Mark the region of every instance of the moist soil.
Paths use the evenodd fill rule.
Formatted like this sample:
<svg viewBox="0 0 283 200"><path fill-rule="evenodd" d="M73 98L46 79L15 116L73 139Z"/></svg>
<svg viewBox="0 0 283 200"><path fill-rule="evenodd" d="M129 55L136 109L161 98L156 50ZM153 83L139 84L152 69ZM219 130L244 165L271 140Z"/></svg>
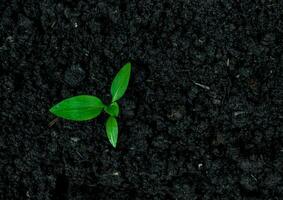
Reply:
<svg viewBox="0 0 283 200"><path fill-rule="evenodd" d="M102 1L84 0L39 1L2 0L0 4L0 97L1 101L0 154L0 200L7 200L148 200L283 200L283 134L282 130L283 78L283 2L279 0L117 0ZM108 141L105 132L106 114L88 122L74 122L55 118L48 110L53 105L65 98L81 94L93 94L107 102L111 100L110 85L117 71L129 60L132 64L132 76L126 95L120 100L119 133L118 147L114 149Z"/></svg>

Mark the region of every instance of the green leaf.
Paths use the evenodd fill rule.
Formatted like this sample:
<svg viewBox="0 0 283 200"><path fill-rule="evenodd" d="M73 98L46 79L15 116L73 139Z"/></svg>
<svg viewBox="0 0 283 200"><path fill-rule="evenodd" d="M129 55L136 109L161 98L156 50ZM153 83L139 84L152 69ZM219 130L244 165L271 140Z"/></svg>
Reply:
<svg viewBox="0 0 283 200"><path fill-rule="evenodd" d="M112 83L111 88L112 102L114 102L120 99L124 94L128 86L129 81L130 77L131 69L131 65L129 62L122 67L115 77Z"/></svg>
<svg viewBox="0 0 283 200"><path fill-rule="evenodd" d="M109 140L109 141L115 149L116 147L118 136L118 125L117 121L115 117L110 116L110 118L109 116L106 122L106 128L107 136Z"/></svg>
<svg viewBox="0 0 283 200"><path fill-rule="evenodd" d="M108 106L104 108L105 112L109 114L110 116L117 117L119 113L119 106L117 102L114 102L112 103Z"/></svg>
<svg viewBox="0 0 283 200"><path fill-rule="evenodd" d="M102 111L105 106L100 99L94 96L86 95L78 95L80 96L75 96L64 100L53 106L49 111L58 117L59 117L70 120L79 121L89 120L94 118L98 116Z"/></svg>

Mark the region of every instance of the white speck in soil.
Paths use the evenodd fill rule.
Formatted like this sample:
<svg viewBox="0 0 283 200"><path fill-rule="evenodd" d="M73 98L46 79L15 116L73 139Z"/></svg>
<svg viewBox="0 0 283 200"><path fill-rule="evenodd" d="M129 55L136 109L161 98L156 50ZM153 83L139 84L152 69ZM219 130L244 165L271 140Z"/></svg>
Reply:
<svg viewBox="0 0 283 200"><path fill-rule="evenodd" d="M245 111L237 111L235 112L234 113L235 118L236 117L240 115L245 114Z"/></svg>
<svg viewBox="0 0 283 200"><path fill-rule="evenodd" d="M194 82L194 84L204 89L209 90L210 90L210 87L196 82Z"/></svg>
<svg viewBox="0 0 283 200"><path fill-rule="evenodd" d="M75 143L79 141L81 139L77 137L73 137L72 136L71 141Z"/></svg>
<svg viewBox="0 0 283 200"><path fill-rule="evenodd" d="M119 172L115 172L111 175L118 176L119 176Z"/></svg>

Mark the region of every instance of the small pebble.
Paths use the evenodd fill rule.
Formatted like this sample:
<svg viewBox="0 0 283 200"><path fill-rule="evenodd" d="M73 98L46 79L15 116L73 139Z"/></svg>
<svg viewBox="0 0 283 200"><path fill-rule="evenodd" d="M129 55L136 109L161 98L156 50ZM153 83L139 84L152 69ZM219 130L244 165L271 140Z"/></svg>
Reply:
<svg viewBox="0 0 283 200"><path fill-rule="evenodd" d="M181 120L186 113L186 109L185 106L180 106L172 110L170 114L168 116L170 119L175 120Z"/></svg>
<svg viewBox="0 0 283 200"><path fill-rule="evenodd" d="M256 181L254 178L247 176L243 176L240 181L240 184L243 188L244 189L247 191L255 191L257 190L257 186Z"/></svg>
<svg viewBox="0 0 283 200"><path fill-rule="evenodd" d="M275 42L275 38L276 39L274 34L268 33L270 34L266 34L263 39L261 43L266 46L271 45Z"/></svg>
<svg viewBox="0 0 283 200"><path fill-rule="evenodd" d="M73 65L65 71L64 77L64 81L71 86L75 86L79 84L85 77L85 71L78 65Z"/></svg>

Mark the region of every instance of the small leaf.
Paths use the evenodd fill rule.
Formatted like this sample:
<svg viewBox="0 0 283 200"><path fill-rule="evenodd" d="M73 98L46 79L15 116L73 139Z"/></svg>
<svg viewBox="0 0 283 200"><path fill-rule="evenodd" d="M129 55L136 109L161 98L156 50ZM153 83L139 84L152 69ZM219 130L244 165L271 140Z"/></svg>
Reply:
<svg viewBox="0 0 283 200"><path fill-rule="evenodd" d="M112 102L114 102L120 99L124 94L128 86L129 81L130 77L131 69L131 65L129 62L122 67L115 77L112 83L111 88Z"/></svg>
<svg viewBox="0 0 283 200"><path fill-rule="evenodd" d="M79 121L89 120L94 118L98 116L102 111L105 106L100 99L94 96L86 95L78 95L80 96L75 96L64 100L53 106L49 111L55 115L62 118L70 120Z"/></svg>
<svg viewBox="0 0 283 200"><path fill-rule="evenodd" d="M109 114L110 116L117 117L119 113L119 106L117 102L114 102L112 103L108 106L104 108L105 112Z"/></svg>
<svg viewBox="0 0 283 200"><path fill-rule="evenodd" d="M116 148L117 141L118 137L118 126L117 121L115 117L110 116L107 120L106 123L106 128L107 136L109 140L110 144L111 143L114 148Z"/></svg>

